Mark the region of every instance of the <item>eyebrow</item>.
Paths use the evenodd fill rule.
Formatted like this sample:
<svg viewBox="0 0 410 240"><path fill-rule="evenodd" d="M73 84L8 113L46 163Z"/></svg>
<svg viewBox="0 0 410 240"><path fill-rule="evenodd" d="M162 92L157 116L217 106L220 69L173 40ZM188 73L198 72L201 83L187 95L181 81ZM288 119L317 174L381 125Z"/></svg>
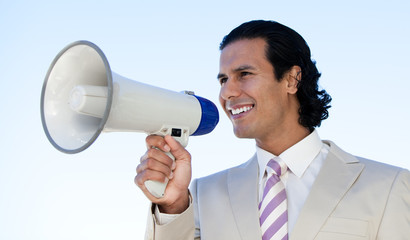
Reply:
<svg viewBox="0 0 410 240"><path fill-rule="evenodd" d="M242 65L238 67L234 69L233 68L233 72L240 72L246 70L256 70L256 68L250 65ZM219 73L217 76L217 80L218 79L228 76L227 75L223 73Z"/></svg>

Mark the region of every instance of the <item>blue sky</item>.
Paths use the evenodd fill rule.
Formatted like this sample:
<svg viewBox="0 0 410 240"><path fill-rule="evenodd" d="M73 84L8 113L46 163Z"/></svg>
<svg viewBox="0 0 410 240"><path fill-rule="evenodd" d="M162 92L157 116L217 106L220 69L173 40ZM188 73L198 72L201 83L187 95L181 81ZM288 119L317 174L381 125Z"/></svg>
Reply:
<svg viewBox="0 0 410 240"><path fill-rule="evenodd" d="M40 117L40 94L46 72L55 55L69 43L79 40L88 40L95 43L103 50L115 72L131 79L176 91L190 90L217 103L219 87L217 80L219 53L218 46L224 35L243 22L254 19L269 19L278 21L298 31L310 45L313 56L322 75L320 83L333 97L330 116L318 130L322 139L330 139L350 153L410 169L410 160L406 151L410 143L409 79L410 3L404 0L380 1L267 1L208 1L204 2L184 1L73 1L0 1L0 80L2 84L0 103L2 133L0 139L0 239L61 239L143 239L148 202L133 182L139 158L145 152L144 133L103 133L90 148L78 154L67 155L57 151L49 143L43 132ZM220 110L221 120L215 131L208 135L190 138L188 148L193 157L193 177L200 177L242 163L255 152L254 141L235 138L229 121Z"/></svg>

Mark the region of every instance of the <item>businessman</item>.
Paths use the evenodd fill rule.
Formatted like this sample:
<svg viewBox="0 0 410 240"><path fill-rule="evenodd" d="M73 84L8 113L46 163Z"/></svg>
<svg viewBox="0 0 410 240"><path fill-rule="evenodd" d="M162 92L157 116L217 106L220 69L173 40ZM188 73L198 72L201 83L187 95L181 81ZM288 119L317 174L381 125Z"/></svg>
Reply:
<svg viewBox="0 0 410 240"><path fill-rule="evenodd" d="M236 137L256 139L256 152L252 158L240 165L191 182L191 155L171 137L148 136L146 140L148 150L142 157L137 169L136 183L152 203L147 225L146 239L200 239L204 240L261 239L291 239L295 240L324 239L410 239L410 171L352 155L342 150L334 142L321 140L316 129L327 116L331 98L325 91L318 88L320 74L311 58L310 50L306 42L297 32L277 22L260 20L247 22L234 29L222 40L218 79L221 85L219 99L222 107L232 123ZM169 181L164 198L157 199L148 192L144 185L145 180L164 181L167 177ZM170 152L176 157L175 163L161 151Z"/></svg>

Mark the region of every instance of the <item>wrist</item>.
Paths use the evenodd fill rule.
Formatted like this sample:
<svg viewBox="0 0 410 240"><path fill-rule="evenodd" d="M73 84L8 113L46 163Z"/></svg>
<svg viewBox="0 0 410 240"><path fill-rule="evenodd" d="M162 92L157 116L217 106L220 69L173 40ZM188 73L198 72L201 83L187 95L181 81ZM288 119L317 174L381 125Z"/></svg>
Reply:
<svg viewBox="0 0 410 240"><path fill-rule="evenodd" d="M188 189L182 196L178 197L176 201L170 204L158 204L158 207L161 213L172 214L180 214L182 213L189 207L190 203L190 195Z"/></svg>

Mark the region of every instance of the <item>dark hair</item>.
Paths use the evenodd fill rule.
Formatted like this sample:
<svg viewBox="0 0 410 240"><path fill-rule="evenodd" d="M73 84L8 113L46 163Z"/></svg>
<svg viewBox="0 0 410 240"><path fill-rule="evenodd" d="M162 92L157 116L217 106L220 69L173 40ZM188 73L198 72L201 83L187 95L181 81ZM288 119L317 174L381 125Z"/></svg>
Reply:
<svg viewBox="0 0 410 240"><path fill-rule="evenodd" d="M322 120L328 118L328 110L331 106L329 105L332 99L328 93L324 90L319 90L318 84L318 80L321 75L315 66L316 62L311 59L311 55L309 47L304 39L295 31L277 22L273 21L256 20L244 23L230 32L223 40L220 45L220 50L223 50L229 44L238 40L261 38L267 42L266 56L274 68L275 77L280 81L285 73L294 66L300 66L302 79L299 81L297 95L300 104L299 113L299 123L303 126L309 128L311 132L316 127L320 126Z"/></svg>

